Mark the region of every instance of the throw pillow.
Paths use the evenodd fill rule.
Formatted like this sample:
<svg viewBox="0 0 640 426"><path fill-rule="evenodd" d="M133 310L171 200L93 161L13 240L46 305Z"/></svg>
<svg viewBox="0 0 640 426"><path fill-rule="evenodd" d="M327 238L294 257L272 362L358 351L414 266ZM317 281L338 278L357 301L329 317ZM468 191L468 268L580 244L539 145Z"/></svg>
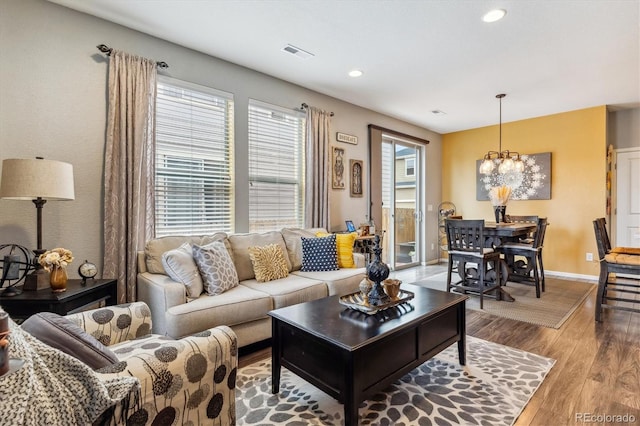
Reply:
<svg viewBox="0 0 640 426"><path fill-rule="evenodd" d="M237 286L239 283L238 276L233 262L230 255L222 241L216 241L205 246L192 245L193 258L194 258L200 272L203 282L205 290L209 295L217 295Z"/></svg>
<svg viewBox="0 0 640 426"><path fill-rule="evenodd" d="M186 287L187 295L191 298L198 298L203 291L203 282L200 273L193 257L192 248L190 243L185 243L177 248L163 253L161 260L164 268L166 272L174 281L182 283Z"/></svg>
<svg viewBox="0 0 640 426"><path fill-rule="evenodd" d="M354 233L342 233L336 234L336 243L339 268L355 268L355 263L353 257L353 250L354 242L357 237L357 233L353 232ZM321 237L328 236L328 233L318 232L315 236Z"/></svg>
<svg viewBox="0 0 640 426"><path fill-rule="evenodd" d="M43 312L33 315L23 322L21 328L46 344L76 358L95 370L120 362L114 353L95 338L87 333L81 328L68 319L54 313L48 312Z"/></svg>
<svg viewBox="0 0 640 426"><path fill-rule="evenodd" d="M338 270L336 243L336 236L333 234L326 237L312 238L301 237L302 241L302 264L301 271L307 272L314 271L325 271Z"/></svg>
<svg viewBox="0 0 640 426"><path fill-rule="evenodd" d="M255 277L258 282L266 282L287 277L288 275L288 267L282 247L276 244L271 244L263 247L249 247L248 249L250 258L253 266Z"/></svg>

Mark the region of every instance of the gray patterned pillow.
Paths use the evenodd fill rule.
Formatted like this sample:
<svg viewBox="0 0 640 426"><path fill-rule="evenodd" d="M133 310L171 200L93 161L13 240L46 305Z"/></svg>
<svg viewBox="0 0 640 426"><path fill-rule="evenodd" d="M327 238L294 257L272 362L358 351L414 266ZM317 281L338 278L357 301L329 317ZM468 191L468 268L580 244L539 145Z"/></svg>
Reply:
<svg viewBox="0 0 640 426"><path fill-rule="evenodd" d="M197 266L193 257L191 244L185 243L177 248L163 253L161 258L162 264L167 274L175 281L182 283L186 287L187 295L191 298L198 298L203 291L203 282Z"/></svg>
<svg viewBox="0 0 640 426"><path fill-rule="evenodd" d="M238 285L239 283L238 276L233 262L230 255L222 241L216 241L204 246L193 245L192 250L194 259L200 272L203 282L205 291L210 295L218 295Z"/></svg>

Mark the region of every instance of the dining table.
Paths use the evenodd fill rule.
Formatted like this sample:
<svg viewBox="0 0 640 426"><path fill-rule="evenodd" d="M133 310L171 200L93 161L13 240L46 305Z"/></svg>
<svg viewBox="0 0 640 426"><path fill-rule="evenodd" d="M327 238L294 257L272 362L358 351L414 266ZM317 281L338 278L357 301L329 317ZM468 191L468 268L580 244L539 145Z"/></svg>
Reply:
<svg viewBox="0 0 640 426"><path fill-rule="evenodd" d="M522 237L527 237L536 231L537 225L534 223L523 223L493 222L485 221L483 232L485 243L485 247L497 249L506 242L515 241ZM509 266L503 258L500 263L500 277L501 285L493 296L498 300L502 300L512 302L516 299L508 293L504 288L509 275ZM463 264L458 269L459 276L464 279L465 269Z"/></svg>

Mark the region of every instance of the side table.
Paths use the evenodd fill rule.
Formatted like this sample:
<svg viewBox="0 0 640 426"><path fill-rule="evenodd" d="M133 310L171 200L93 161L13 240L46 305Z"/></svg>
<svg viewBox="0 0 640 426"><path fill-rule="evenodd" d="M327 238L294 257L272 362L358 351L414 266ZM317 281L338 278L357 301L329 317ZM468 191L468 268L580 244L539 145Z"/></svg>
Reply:
<svg viewBox="0 0 640 426"><path fill-rule="evenodd" d="M63 315L79 312L96 303L103 301L109 306L117 304L117 279L104 279L88 280L84 286L81 279L68 279L67 290L61 293L53 293L49 288L36 291L24 291L16 296L6 297L0 296L0 305L10 316L14 320L24 320L34 314L47 311Z"/></svg>

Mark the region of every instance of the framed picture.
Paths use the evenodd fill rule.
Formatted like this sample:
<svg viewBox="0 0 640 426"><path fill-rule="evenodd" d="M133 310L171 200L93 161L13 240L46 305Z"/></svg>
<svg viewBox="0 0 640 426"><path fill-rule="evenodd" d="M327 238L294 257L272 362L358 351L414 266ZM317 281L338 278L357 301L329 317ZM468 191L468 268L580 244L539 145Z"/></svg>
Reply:
<svg viewBox="0 0 640 426"><path fill-rule="evenodd" d="M334 146L332 150L332 162L333 166L332 179L332 189L345 189L345 183L344 172L345 167L344 163L345 151L343 148L336 147Z"/></svg>
<svg viewBox="0 0 640 426"><path fill-rule="evenodd" d="M350 220L346 220L345 222L347 227L347 231L350 232L355 232L356 230L354 223Z"/></svg>
<svg viewBox="0 0 640 426"><path fill-rule="evenodd" d="M479 166L483 160L476 160L476 198L478 201L489 200L489 192L492 187L499 186L508 186L512 189L511 196L511 200L547 200L551 199L551 152L528 154L520 155L525 164L525 170L521 173L513 172L515 173L499 174L496 166L494 170L490 175L479 174Z"/></svg>
<svg viewBox="0 0 640 426"><path fill-rule="evenodd" d="M350 197L363 197L363 160L355 160L351 159L350 162Z"/></svg>
<svg viewBox="0 0 640 426"><path fill-rule="evenodd" d="M336 135L336 140L340 142L348 143L352 144L357 145L358 141L357 137L353 135L345 134L346 133L337 132Z"/></svg>

